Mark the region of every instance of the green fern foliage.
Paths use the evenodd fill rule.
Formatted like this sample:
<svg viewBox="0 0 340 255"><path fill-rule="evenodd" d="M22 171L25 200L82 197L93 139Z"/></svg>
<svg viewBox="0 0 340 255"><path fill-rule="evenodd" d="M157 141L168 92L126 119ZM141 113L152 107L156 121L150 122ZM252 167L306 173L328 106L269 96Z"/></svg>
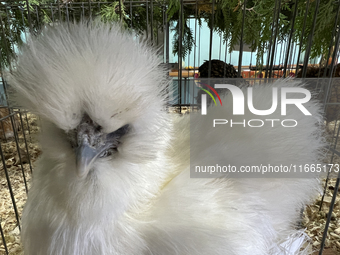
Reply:
<svg viewBox="0 0 340 255"><path fill-rule="evenodd" d="M257 64L262 65L265 61L263 56L267 52L275 34L278 42L287 42L292 26L295 5L297 1L297 13L293 30L293 42L304 51L307 49L313 29L313 21L317 0L283 0L279 1L267 0L247 0L245 5L245 0L214 0L214 15L212 15L212 0L185 1L182 8L181 0L158 0L148 1L132 0L128 2L120 1L121 11L118 0L113 0L106 4L99 0L91 0L91 17L97 16L105 22L116 22L121 20L123 26L144 35L151 36L158 39L158 33L164 29L164 23L168 21L174 34L173 45L173 53L177 54L180 48L183 57L190 53L194 45L194 38L193 29L188 25L190 19L197 19L199 26L205 21L210 28L222 35L224 42L228 43L230 52L240 43L240 39L243 31L243 43L247 44L253 51L257 51ZM48 7L56 4L58 0L29 0L31 16L28 16L25 0L9 0L0 2L0 13L3 28L0 39L0 62L3 67L8 66L10 59L14 57L16 47L22 43L24 39L23 35L29 31L38 34L44 24L67 19L68 15L74 20L79 20L90 15L90 11L88 7L89 1L73 0L59 0L60 10L53 9ZM319 5L311 49L311 58L327 54L331 42L335 45L335 39L332 35L335 26L339 30L340 20L335 24L339 1L329 0L319 0ZM82 12L71 6L83 1L84 8ZM179 45L179 31L181 31L182 44ZM245 18L242 32L243 11L245 10ZM179 28L180 13L183 27ZM274 19L275 13L279 13L278 20ZM20 8L14 8L10 6L20 6ZM163 16L166 12L167 20ZM280 8L277 6L280 1Z"/></svg>

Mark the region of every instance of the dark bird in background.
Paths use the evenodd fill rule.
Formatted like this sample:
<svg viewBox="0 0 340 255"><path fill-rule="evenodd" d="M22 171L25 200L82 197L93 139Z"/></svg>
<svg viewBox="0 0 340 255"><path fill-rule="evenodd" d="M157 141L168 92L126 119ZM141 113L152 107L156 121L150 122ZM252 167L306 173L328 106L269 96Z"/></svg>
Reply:
<svg viewBox="0 0 340 255"><path fill-rule="evenodd" d="M210 77L213 78L237 78L237 72L233 65L229 64L226 63L220 60L216 60L206 61L199 67L200 78L208 78L209 76L209 62L211 62L211 73Z"/></svg>
<svg viewBox="0 0 340 255"><path fill-rule="evenodd" d="M214 59L214 60L209 61L205 61L199 68L199 78L209 78L209 63L211 63L211 69L210 78L237 78L237 72L233 65L222 62L224 61ZM198 89L198 93L196 99L198 105L202 104L201 103L201 95L206 93L203 91ZM223 95L226 91L223 89L216 89L217 93ZM208 106L213 104L213 100L209 97L207 98L207 102Z"/></svg>
<svg viewBox="0 0 340 255"><path fill-rule="evenodd" d="M16 92L15 99L18 104L31 110L40 116L43 131L40 138L43 153L34 171L33 182L22 217L22 239L25 255L55 255L172 254L228 254L233 255L296 254L308 254L307 250L299 251L305 240L303 231L295 229L295 223L299 217L300 208L310 202L318 192L319 182L317 178L296 179L240 178L190 178L189 164L213 164L213 160L224 159L231 164L241 163L245 165L263 162L274 164L280 160L315 163L320 155L320 149L324 144L319 125L320 117L318 105L314 100L304 104L314 116L307 118L295 107L289 108L289 116L298 120L300 125L292 129L279 127L212 129L211 124L215 115L222 114L228 119L233 117L230 111L232 102L230 92L223 100L224 106L208 108L207 122L201 127L194 125L200 114L180 117L169 113L165 110L166 89L168 82L165 71L160 66L160 60L155 51L115 25L111 26L99 23L81 24L62 24L47 28L37 37L33 37L21 48L14 71L8 75L9 82ZM267 109L272 93L271 86L261 86L253 99L259 109ZM274 86L300 86L293 80L279 80ZM190 140L190 132L194 132L202 139ZM272 114L271 118L281 118L280 112ZM255 118L250 113L246 112L244 118ZM194 151L203 144L205 151ZM190 117L194 128L189 130ZM267 116L257 116L258 120Z"/></svg>

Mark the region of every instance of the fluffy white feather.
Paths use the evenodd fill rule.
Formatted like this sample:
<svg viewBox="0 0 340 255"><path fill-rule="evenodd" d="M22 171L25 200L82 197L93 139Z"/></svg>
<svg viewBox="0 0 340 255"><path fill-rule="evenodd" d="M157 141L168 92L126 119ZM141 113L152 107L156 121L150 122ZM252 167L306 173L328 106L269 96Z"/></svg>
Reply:
<svg viewBox="0 0 340 255"><path fill-rule="evenodd" d="M189 142L195 149L195 143L205 143L207 150L205 155L212 155L246 163L258 159L266 159L268 163L275 163L279 156L287 161L299 159L303 162L315 163L319 157L319 150L324 144L318 125L319 107L313 100L306 104L315 118L302 118L297 109L292 109L289 115L298 119L300 126L292 130L264 128L253 130L232 129L227 132L221 130L220 141L215 141L216 134L205 133L200 141L190 141L189 116L179 117L168 114L164 109L165 103L163 92L167 84L165 72L159 67L159 59L155 52L118 27L99 24L86 25L82 23L56 26L48 28L37 38L33 38L22 48L14 71L8 79L17 92L17 102L38 114L41 118L42 129L41 142L43 154L34 172L33 184L22 217L22 240L26 255L163 254L233 254L237 255L298 254L299 247L290 253L286 240L302 240L294 224L299 216L299 210L315 196L319 184L317 178L303 179L232 179L228 178L212 179L207 178L191 179L189 171ZM66 134L77 127L85 113L102 128L103 132L110 133L129 123L131 130L124 136L114 156L97 158L86 178L79 178L76 174L76 155ZM263 98L271 98L271 87L264 86L261 93L255 93L254 104L265 107ZM232 117L226 106L209 109L209 118L222 113L227 119ZM277 81L276 86L299 86L295 81ZM210 157L196 157L197 163L210 161ZM230 104L230 94L224 98L224 104ZM198 133L205 129L192 129ZM251 118L249 112L243 118Z"/></svg>

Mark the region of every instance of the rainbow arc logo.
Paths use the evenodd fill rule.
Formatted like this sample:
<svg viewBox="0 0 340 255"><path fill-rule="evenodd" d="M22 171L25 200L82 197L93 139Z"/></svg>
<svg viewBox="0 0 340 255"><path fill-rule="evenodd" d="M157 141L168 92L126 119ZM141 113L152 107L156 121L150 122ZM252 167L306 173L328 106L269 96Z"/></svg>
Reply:
<svg viewBox="0 0 340 255"><path fill-rule="evenodd" d="M200 82L196 81L196 83L197 87L205 92L211 97L215 104L216 105L217 105L216 101L212 93L206 89L202 88L201 86L197 85L197 83L208 88L209 89L216 95L222 107L222 102L220 97L216 90L214 88L207 84Z"/></svg>

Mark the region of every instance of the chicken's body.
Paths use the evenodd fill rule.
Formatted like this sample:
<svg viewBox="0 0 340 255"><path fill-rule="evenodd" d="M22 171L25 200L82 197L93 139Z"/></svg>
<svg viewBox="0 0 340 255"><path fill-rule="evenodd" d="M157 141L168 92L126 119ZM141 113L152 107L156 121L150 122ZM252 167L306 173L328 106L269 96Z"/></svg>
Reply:
<svg viewBox="0 0 340 255"><path fill-rule="evenodd" d="M22 218L23 228L22 239L26 255L44 255L185 254L214 254L247 255L283 254L282 242L296 233L294 224L299 216L299 211L315 194L318 187L318 179L230 179L190 178L189 142L195 149L195 143L206 142L207 153L220 151L217 156L236 160L243 154L245 165L250 159L265 158L275 163L275 157L293 158L303 147L307 151L300 155L302 161L315 161L323 142L320 137L310 137L320 129L315 125L316 119L301 119L301 128L295 129L295 135L289 138L287 129L281 134L288 142L278 148L254 150L261 139L274 139L277 133L266 129L247 134L243 137L242 131L235 129L222 138L225 146L223 151L217 150L211 133L204 134L201 141L190 141L189 118L172 116L164 110L165 100L163 93L167 82L163 71L159 69L157 56L146 46L136 43L131 35L121 32L116 26L72 24L48 29L37 39L30 41L19 57L16 70L9 81L18 92L18 101L41 116L43 132L41 139L43 154L34 172L33 183ZM261 96L254 100L260 102L272 92L265 87ZM308 108L317 117L319 107L311 101ZM89 142L91 131L100 141ZM110 135L115 136L115 142L106 141ZM209 159L202 157L196 160L202 162ZM83 157L90 156L92 161L86 161ZM225 108L215 108L228 114Z"/></svg>

